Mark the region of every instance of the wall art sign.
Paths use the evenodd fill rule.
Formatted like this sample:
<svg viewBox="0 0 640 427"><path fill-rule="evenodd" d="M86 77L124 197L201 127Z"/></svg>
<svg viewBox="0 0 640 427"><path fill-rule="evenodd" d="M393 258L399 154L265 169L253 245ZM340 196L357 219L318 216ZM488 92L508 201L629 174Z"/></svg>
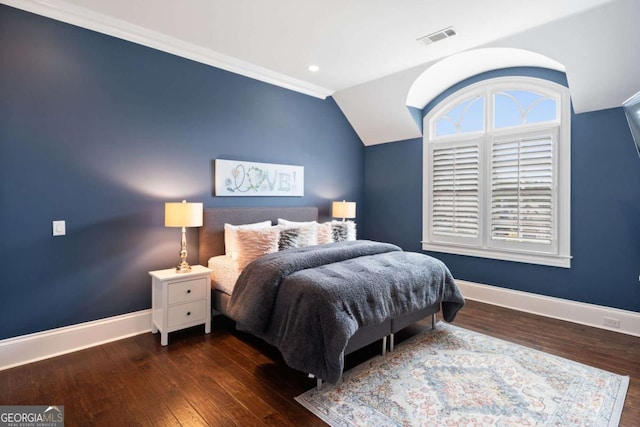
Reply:
<svg viewBox="0 0 640 427"><path fill-rule="evenodd" d="M273 164L219 159L215 159L214 165L215 183L215 196L304 196L304 167L300 166Z"/></svg>

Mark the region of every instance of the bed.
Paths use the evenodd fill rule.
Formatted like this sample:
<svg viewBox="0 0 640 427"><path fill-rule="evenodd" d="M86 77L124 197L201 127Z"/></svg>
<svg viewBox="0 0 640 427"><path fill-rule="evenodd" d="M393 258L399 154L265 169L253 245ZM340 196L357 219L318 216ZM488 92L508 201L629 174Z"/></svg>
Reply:
<svg viewBox="0 0 640 427"><path fill-rule="evenodd" d="M203 226L199 230L199 263L212 268L212 309L234 320L238 329L252 333L278 348L289 366L318 378L318 388L324 380L334 383L341 378L345 355L381 339L384 354L389 336L392 351L394 333L429 315L435 327L435 314L442 310L444 319L451 322L465 302L447 268L441 262L422 254L406 252L394 245L365 241L348 241L285 250L262 256L241 268L227 280L236 281L231 288L220 284L223 269L220 261L225 261L225 224L251 224L267 221L277 225L279 218L301 223L319 220L317 207L263 207L259 208L208 208L204 210ZM432 274L428 288L438 295L425 297L424 286L413 283L404 290L402 277L408 275L414 264L420 264L420 274ZM408 295L409 300L390 306L386 301L397 299L399 293ZM281 272L287 269L286 278Z"/></svg>

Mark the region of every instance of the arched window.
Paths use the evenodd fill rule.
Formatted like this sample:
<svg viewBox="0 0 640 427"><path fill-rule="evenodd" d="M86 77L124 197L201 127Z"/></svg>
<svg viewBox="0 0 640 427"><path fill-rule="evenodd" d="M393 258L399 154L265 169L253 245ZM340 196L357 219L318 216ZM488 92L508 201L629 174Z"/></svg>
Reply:
<svg viewBox="0 0 640 427"><path fill-rule="evenodd" d="M480 82L457 91L432 109L424 119L424 199L423 249L427 250L564 267L570 267L570 102L567 88L550 81L528 77L501 77Z"/></svg>

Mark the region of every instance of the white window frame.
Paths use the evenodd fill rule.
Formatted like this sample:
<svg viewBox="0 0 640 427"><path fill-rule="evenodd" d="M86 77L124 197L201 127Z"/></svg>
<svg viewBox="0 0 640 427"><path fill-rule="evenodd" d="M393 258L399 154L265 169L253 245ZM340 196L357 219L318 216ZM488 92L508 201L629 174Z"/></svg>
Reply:
<svg viewBox="0 0 640 427"><path fill-rule="evenodd" d="M422 250L560 267L570 268L571 261L570 248L570 190L571 112L569 91L565 86L543 79L520 76L510 76L485 80L460 89L443 100L424 117L423 158L423 227ZM555 205L553 221L552 243L546 251L532 245L514 243L502 244L490 243L490 215L491 193L490 186L491 172L490 161L492 140L513 133L516 128L519 133L539 134L541 132L552 132L555 138L553 156L554 186L553 201ZM481 139L480 163L480 189L479 193L480 207L480 234L478 239L449 239L439 238L432 233L431 203L432 195L431 181L432 169L431 150L434 144L446 144ZM493 95L498 91L522 90L540 93L553 97L556 101L557 115L560 119L552 122L534 123L513 127L494 129ZM484 131L467 133L435 137L435 122L441 114L448 111L464 100L475 95L484 96Z"/></svg>

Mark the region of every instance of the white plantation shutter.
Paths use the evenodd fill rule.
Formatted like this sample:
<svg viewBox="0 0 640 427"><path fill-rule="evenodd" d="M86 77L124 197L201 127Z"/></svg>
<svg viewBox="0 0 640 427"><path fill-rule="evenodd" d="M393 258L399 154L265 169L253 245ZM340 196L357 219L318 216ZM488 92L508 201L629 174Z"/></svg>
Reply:
<svg viewBox="0 0 640 427"><path fill-rule="evenodd" d="M424 117L423 224L422 250L570 268L571 110L568 89L562 85L536 78L515 76L497 78L474 83L455 92L443 100ZM473 104L476 108L467 108L470 100L480 100L484 102Z"/></svg>
<svg viewBox="0 0 640 427"><path fill-rule="evenodd" d="M494 242L508 242L552 246L554 238L554 178L553 163L554 141L551 134L525 137L516 137L493 141L491 156L491 192L490 239Z"/></svg>
<svg viewBox="0 0 640 427"><path fill-rule="evenodd" d="M432 147L432 187L431 206L432 232L435 239L459 241L467 239L477 239L479 235L480 208L479 203L479 183L480 151L478 143L451 146L439 146L435 143Z"/></svg>

